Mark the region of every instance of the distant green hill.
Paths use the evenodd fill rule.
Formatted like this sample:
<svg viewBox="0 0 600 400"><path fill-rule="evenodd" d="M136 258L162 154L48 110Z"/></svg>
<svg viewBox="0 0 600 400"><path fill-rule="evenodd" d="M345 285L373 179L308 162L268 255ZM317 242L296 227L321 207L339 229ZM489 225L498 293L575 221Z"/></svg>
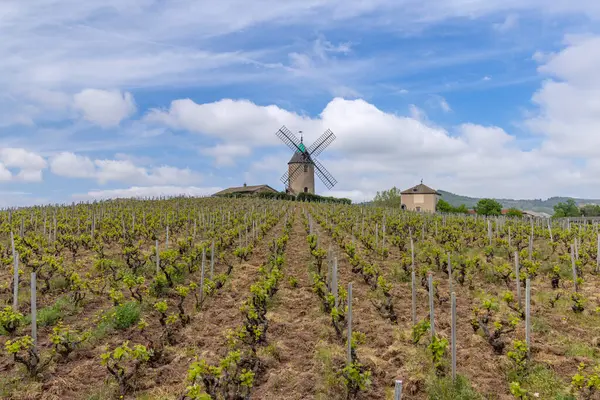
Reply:
<svg viewBox="0 0 600 400"><path fill-rule="evenodd" d="M560 202L564 202L570 197L552 197L545 200L539 199L528 200L526 199L517 200L511 199L494 199L501 203L504 208L516 208L522 210L529 210L539 212L544 212L550 214L554 212L553 207ZM477 198L458 195L442 190L437 190L442 194L442 198L453 206L457 206L464 204L469 208L474 207L481 198ZM583 199L573 198L578 205L591 204L596 204L600 205L600 199Z"/></svg>

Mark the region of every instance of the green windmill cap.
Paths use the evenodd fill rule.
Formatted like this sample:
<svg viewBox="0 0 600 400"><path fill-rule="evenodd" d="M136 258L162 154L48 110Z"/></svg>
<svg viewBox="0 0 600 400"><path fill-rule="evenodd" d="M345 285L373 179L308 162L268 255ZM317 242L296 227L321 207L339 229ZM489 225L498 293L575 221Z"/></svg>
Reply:
<svg viewBox="0 0 600 400"><path fill-rule="evenodd" d="M298 146L301 151L304 152L306 151L306 149L303 143L300 143L299 146Z"/></svg>

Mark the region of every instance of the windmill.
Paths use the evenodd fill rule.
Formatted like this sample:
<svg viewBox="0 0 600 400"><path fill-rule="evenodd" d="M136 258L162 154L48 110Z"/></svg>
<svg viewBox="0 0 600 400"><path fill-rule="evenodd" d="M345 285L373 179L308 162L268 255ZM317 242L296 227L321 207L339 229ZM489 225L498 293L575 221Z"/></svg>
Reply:
<svg viewBox="0 0 600 400"><path fill-rule="evenodd" d="M308 148L304 145L302 135L300 139L284 126L283 126L275 133L294 153L291 159L288 163L288 171L281 177L281 181L285 184L287 189L291 192L297 194L302 192L315 193L314 174L316 173L325 186L330 190L337 182L335 179L316 158L328 146L335 140L335 135L329 129L316 141Z"/></svg>

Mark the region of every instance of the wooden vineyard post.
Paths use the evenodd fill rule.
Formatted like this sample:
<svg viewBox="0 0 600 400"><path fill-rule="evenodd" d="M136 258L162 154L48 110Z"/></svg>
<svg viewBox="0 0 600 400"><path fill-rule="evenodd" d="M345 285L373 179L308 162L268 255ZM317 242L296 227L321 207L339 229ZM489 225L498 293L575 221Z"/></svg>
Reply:
<svg viewBox="0 0 600 400"><path fill-rule="evenodd" d="M214 270L214 259L215 247L215 243L213 239L211 247L211 258L210 273L210 277L211 281L213 280Z"/></svg>
<svg viewBox="0 0 600 400"><path fill-rule="evenodd" d="M36 273L32 271L31 276L31 333L34 349L34 351L37 355L37 311L36 288Z"/></svg>
<svg viewBox="0 0 600 400"><path fill-rule="evenodd" d="M414 269L414 259L415 261L414 252L414 243L411 235L410 239L411 255L411 263L413 271Z"/></svg>
<svg viewBox="0 0 600 400"><path fill-rule="evenodd" d="M533 248L533 234L531 234L531 236L529 237L529 241L528 258L530 262L532 260Z"/></svg>
<svg viewBox="0 0 600 400"><path fill-rule="evenodd" d="M571 258L572 270L574 286L575 292L578 292L578 281L577 283L578 277L577 270L576 266L574 250L574 246L575 245L571 244Z"/></svg>
<svg viewBox="0 0 600 400"><path fill-rule="evenodd" d="M596 268L596 273L600 273L600 234L598 234L597 239L597 251ZM597 228L597 225L596 226Z"/></svg>
<svg viewBox="0 0 600 400"><path fill-rule="evenodd" d="M508 243L509 249L512 245L511 240L511 228L509 225L508 230Z"/></svg>
<svg viewBox="0 0 600 400"><path fill-rule="evenodd" d="M334 297L334 307L338 307L338 275L338 262L337 257L334 257L332 269L332 280L331 284L332 288L332 293Z"/></svg>
<svg viewBox="0 0 600 400"><path fill-rule="evenodd" d="M156 272L157 276L160 270L160 265L159 244L157 239L155 243L156 251Z"/></svg>
<svg viewBox="0 0 600 400"><path fill-rule="evenodd" d="M548 217L548 229L550 237L551 242L553 242L553 235L551 225L550 219Z"/></svg>
<svg viewBox="0 0 600 400"><path fill-rule="evenodd" d="M12 230L10 234L10 235L13 259L14 260L16 252L15 251L14 236Z"/></svg>
<svg viewBox="0 0 600 400"><path fill-rule="evenodd" d="M516 286L517 295L517 299L519 308L521 308L522 303L521 300L521 294L520 277L520 273L519 256L518 251L514 251L515 266Z"/></svg>
<svg viewBox="0 0 600 400"><path fill-rule="evenodd" d="M434 294L433 279L433 275L430 271L428 274L429 297L430 319L430 326L432 340L435 336L435 326L434 303Z"/></svg>
<svg viewBox="0 0 600 400"><path fill-rule="evenodd" d="M167 224L166 231L166 239L165 248L168 249L169 247L169 227Z"/></svg>
<svg viewBox="0 0 600 400"><path fill-rule="evenodd" d="M416 275L413 267L413 271L411 273L411 277L412 299L412 303L411 307L412 317L412 325L415 326L417 322L416 309Z"/></svg>
<svg viewBox="0 0 600 400"><path fill-rule="evenodd" d="M457 360L456 348L456 296L454 292L451 292L451 345L452 367L452 377L453 381L456 381L456 358Z"/></svg>
<svg viewBox="0 0 600 400"><path fill-rule="evenodd" d="M377 250L378 244L379 230L378 223L376 223L375 228L375 247Z"/></svg>
<svg viewBox="0 0 600 400"><path fill-rule="evenodd" d="M450 293L454 292L453 291L453 283L452 268L450 254L448 254L448 269L449 281L449 285Z"/></svg>
<svg viewBox="0 0 600 400"><path fill-rule="evenodd" d="M200 286L200 306L203 302L204 290L204 279L205 273L206 253L206 248L203 248L202 257L201 271Z"/></svg>
<svg viewBox="0 0 600 400"><path fill-rule="evenodd" d="M16 311L18 310L18 300L19 278L19 253L15 252L14 255L13 270L14 268L13 275L13 310Z"/></svg>
<svg viewBox="0 0 600 400"><path fill-rule="evenodd" d="M530 288L531 290L530 284L530 280L528 277L526 280L526 298L525 313L525 317L526 333L525 331L527 350L527 355L529 359L530 353L531 342L530 333L531 324L530 315Z"/></svg>
<svg viewBox="0 0 600 400"><path fill-rule="evenodd" d="M402 380L396 380L395 383L394 400L401 400L402 396L403 384Z"/></svg>
<svg viewBox="0 0 600 400"><path fill-rule="evenodd" d="M352 282L348 283L347 299L348 309L347 314L348 312L347 333L347 359L348 365L352 365L352 350L351 346L352 336Z"/></svg>
<svg viewBox="0 0 600 400"><path fill-rule="evenodd" d="M492 244L492 231L491 222L488 218L487 223L487 229L489 245L491 246Z"/></svg>

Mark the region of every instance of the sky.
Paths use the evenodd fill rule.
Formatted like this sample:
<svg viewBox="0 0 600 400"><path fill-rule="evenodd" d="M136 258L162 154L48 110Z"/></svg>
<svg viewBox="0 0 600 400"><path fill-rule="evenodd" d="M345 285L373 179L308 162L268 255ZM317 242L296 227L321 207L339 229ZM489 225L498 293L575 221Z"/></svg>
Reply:
<svg viewBox="0 0 600 400"><path fill-rule="evenodd" d="M524 199L558 196L600 198L600 2L592 0L257 0L85 0L1 0L0 11L0 208L134 196L208 195L229 186L267 184L280 191L291 151L275 134L282 125L299 135L301 130L308 146L329 128L337 138L318 158L339 183L330 191L317 180L317 193L363 201L393 186L404 189L419 183L462 195Z"/></svg>

